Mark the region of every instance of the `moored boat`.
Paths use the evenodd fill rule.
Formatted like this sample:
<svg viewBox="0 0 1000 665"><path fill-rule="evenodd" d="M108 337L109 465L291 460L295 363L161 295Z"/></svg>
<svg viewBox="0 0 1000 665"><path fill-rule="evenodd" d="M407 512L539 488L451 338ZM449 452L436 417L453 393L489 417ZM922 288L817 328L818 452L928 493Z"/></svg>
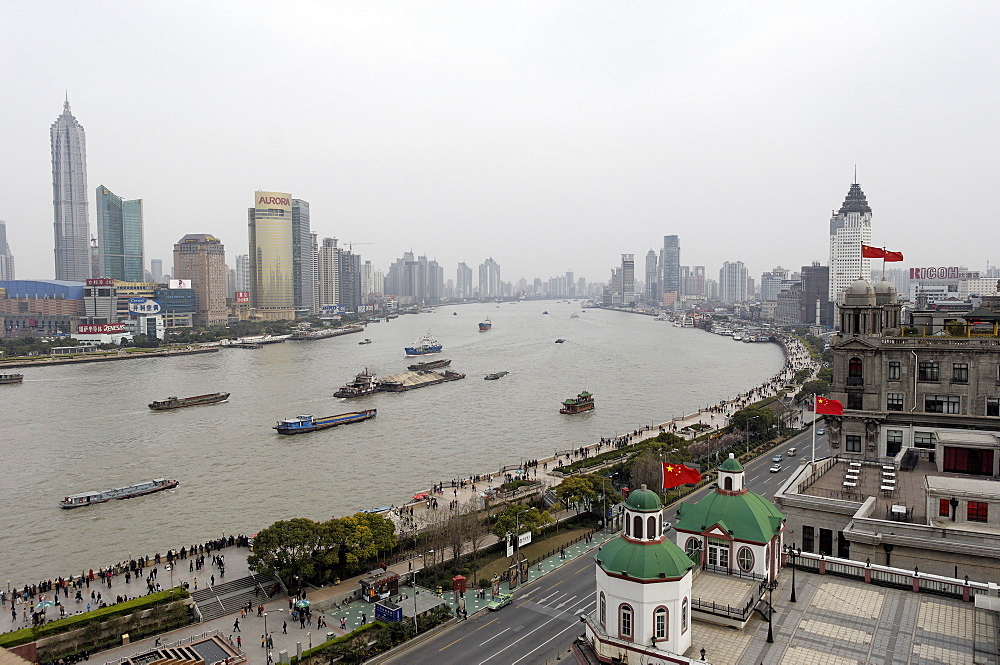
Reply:
<svg viewBox="0 0 1000 665"><path fill-rule="evenodd" d="M405 351L406 355L422 355L442 352L443 346L428 333L414 342L413 346L405 347Z"/></svg>
<svg viewBox="0 0 1000 665"><path fill-rule="evenodd" d="M438 359L440 360L427 361L411 364L406 368L410 371L424 371L436 369L449 366L453 362L449 359Z"/></svg>
<svg viewBox="0 0 1000 665"><path fill-rule="evenodd" d="M115 499L125 499L173 488L179 485L179 481L160 478L120 488L98 491L86 492L67 496L59 503L60 507L65 509L82 507Z"/></svg>
<svg viewBox="0 0 1000 665"><path fill-rule="evenodd" d="M376 408L362 411L345 413L332 416L317 418L312 415L301 415L291 419L281 420L273 427L279 434L292 435L326 429L345 424L351 424L374 418L377 414Z"/></svg>
<svg viewBox="0 0 1000 665"><path fill-rule="evenodd" d="M481 332L489 331L492 327L491 320L487 317L486 319L478 324L480 333Z"/></svg>
<svg viewBox="0 0 1000 665"><path fill-rule="evenodd" d="M562 414L573 414L580 413L595 409L593 395L583 390L577 397L568 399L562 402L563 407L558 412Z"/></svg>
<svg viewBox="0 0 1000 665"><path fill-rule="evenodd" d="M0 385L5 384L19 384L23 382L23 374L17 373L10 374L0 374Z"/></svg>
<svg viewBox="0 0 1000 665"><path fill-rule="evenodd" d="M508 370L489 374L484 377L485 380L497 380L509 374Z"/></svg>
<svg viewBox="0 0 1000 665"><path fill-rule="evenodd" d="M183 398L172 396L162 401L154 401L147 405L151 410L166 410L221 402L227 400L231 393L213 393Z"/></svg>
<svg viewBox="0 0 1000 665"><path fill-rule="evenodd" d="M376 379L374 373L369 373L367 367L363 372L356 375L352 381L334 393L334 397L343 398L353 398L376 393L379 389L379 383Z"/></svg>

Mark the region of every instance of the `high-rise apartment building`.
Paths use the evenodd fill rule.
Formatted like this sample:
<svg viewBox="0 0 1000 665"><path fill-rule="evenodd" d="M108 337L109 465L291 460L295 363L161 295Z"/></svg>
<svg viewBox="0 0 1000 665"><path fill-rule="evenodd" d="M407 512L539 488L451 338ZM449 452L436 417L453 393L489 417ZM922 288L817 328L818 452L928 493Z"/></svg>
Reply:
<svg viewBox="0 0 1000 665"><path fill-rule="evenodd" d="M235 291L249 292L251 283L250 278L250 263L248 254L236 255L235 264Z"/></svg>
<svg viewBox="0 0 1000 665"><path fill-rule="evenodd" d="M472 269L465 262L460 262L457 268L455 294L457 298L467 299L473 297L474 287L472 278L473 274Z"/></svg>
<svg viewBox="0 0 1000 665"><path fill-rule="evenodd" d="M338 284L340 275L340 251L338 247L336 238L324 238L318 250L317 259L318 278L317 282L318 296L318 305L321 311L325 308L329 308L340 304Z"/></svg>
<svg viewBox="0 0 1000 665"><path fill-rule="evenodd" d="M15 279L14 258L6 239L6 225L4 221L0 220L0 281L11 281Z"/></svg>
<svg viewBox="0 0 1000 665"><path fill-rule="evenodd" d="M741 261L731 262L723 262L720 272L719 285L719 298L722 302L731 303L745 302L748 298L747 290L748 282L747 270Z"/></svg>
<svg viewBox="0 0 1000 665"><path fill-rule="evenodd" d="M339 251L338 267L339 271L338 278L338 304L345 308L347 312L356 312L361 304L361 256L342 248Z"/></svg>
<svg viewBox="0 0 1000 665"><path fill-rule="evenodd" d="M861 244L871 245L872 231L871 225L872 211L860 186L856 182L852 184L841 208L833 213L830 222L829 285L829 299L838 303L843 291L856 280L871 275L871 259L861 258Z"/></svg>
<svg viewBox="0 0 1000 665"><path fill-rule="evenodd" d="M635 286L635 269L634 254L622 254L621 270L622 290L622 304L627 305L634 303L636 299Z"/></svg>
<svg viewBox="0 0 1000 665"><path fill-rule="evenodd" d="M479 267L479 283L478 298L495 298L501 296L500 273L500 266L491 257L485 260Z"/></svg>
<svg viewBox="0 0 1000 665"><path fill-rule="evenodd" d="M679 237L675 235L664 236L664 242L660 258L660 267L662 275L660 282L661 295L673 292L675 296L682 295L680 280L680 254Z"/></svg>
<svg viewBox="0 0 1000 665"><path fill-rule="evenodd" d="M208 234L187 234L176 243L173 250L174 260L173 275L175 279L190 280L195 294L196 307L193 325L202 326L224 325L228 323L228 311L226 305L228 290L228 271L225 261L225 251L220 239Z"/></svg>
<svg viewBox="0 0 1000 665"><path fill-rule="evenodd" d="M833 305L830 301L828 292L829 286L829 267L820 265L819 262L814 262L809 266L803 266L801 270L801 283L802 323L816 323L825 327L833 326Z"/></svg>
<svg viewBox="0 0 1000 665"><path fill-rule="evenodd" d="M375 302L374 296L383 294L383 282L384 276L382 271L376 269L373 265L371 261L365 261L361 268L361 294L363 302Z"/></svg>
<svg viewBox="0 0 1000 665"><path fill-rule="evenodd" d="M312 235L310 231L310 208L308 202L300 199L292 199L292 251L294 302L296 311L302 314L312 314L315 309L314 301L313 266L316 257L312 250Z"/></svg>
<svg viewBox="0 0 1000 665"><path fill-rule="evenodd" d="M779 293L790 286L790 281L789 279L790 271L779 266L771 271L763 273L761 277L761 294L760 299L763 301L776 301Z"/></svg>
<svg viewBox="0 0 1000 665"><path fill-rule="evenodd" d="M657 253L651 249L647 252L645 270L646 290L646 300L652 302L659 302L661 297L660 288L660 268Z"/></svg>
<svg viewBox="0 0 1000 665"><path fill-rule="evenodd" d="M151 278L154 283L159 284L163 283L163 270L162 268L163 264L162 259L150 259L150 268Z"/></svg>
<svg viewBox="0 0 1000 665"><path fill-rule="evenodd" d="M57 280L85 282L92 274L90 249L89 210L87 196L86 145L84 129L71 113L67 97L63 112L50 127L54 217L55 276Z"/></svg>
<svg viewBox="0 0 1000 665"><path fill-rule="evenodd" d="M281 192L257 191L255 195L255 207L248 209L248 216L251 292L252 317L265 320L287 320L295 317L292 205L291 194Z"/></svg>
<svg viewBox="0 0 1000 665"><path fill-rule="evenodd" d="M142 282L144 277L143 204L142 199L132 200L124 200L112 192L102 184L96 190L98 245L100 276L128 282Z"/></svg>

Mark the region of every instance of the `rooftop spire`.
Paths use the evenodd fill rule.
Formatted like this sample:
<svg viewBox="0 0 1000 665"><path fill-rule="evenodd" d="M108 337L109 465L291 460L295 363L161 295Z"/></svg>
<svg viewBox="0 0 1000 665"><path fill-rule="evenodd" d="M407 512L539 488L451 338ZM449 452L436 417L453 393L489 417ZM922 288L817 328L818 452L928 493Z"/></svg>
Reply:
<svg viewBox="0 0 1000 665"><path fill-rule="evenodd" d="M70 109L70 105L68 99L68 89L65 93L64 110L64 114L69 114L71 113Z"/></svg>
<svg viewBox="0 0 1000 665"><path fill-rule="evenodd" d="M840 214L853 213L870 214L872 211L866 199L865 195L856 181L851 186L843 204L839 211Z"/></svg>

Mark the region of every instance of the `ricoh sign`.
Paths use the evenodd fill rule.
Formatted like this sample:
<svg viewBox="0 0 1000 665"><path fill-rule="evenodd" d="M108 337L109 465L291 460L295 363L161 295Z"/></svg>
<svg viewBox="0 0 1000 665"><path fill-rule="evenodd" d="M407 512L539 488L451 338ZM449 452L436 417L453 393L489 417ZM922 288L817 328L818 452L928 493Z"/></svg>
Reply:
<svg viewBox="0 0 1000 665"><path fill-rule="evenodd" d="M278 208L287 210L291 210L291 198L289 193L258 191L256 194L256 207L264 209L272 208Z"/></svg>
<svg viewBox="0 0 1000 665"><path fill-rule="evenodd" d="M117 323L115 324L98 324L94 325L88 324L82 324L78 325L77 334L101 334L122 333L126 332L126 327L124 323Z"/></svg>
<svg viewBox="0 0 1000 665"><path fill-rule="evenodd" d="M968 279L979 279L980 275L979 271L968 271L967 269L958 267L925 267L921 268L910 268L909 277L912 280L945 280Z"/></svg>

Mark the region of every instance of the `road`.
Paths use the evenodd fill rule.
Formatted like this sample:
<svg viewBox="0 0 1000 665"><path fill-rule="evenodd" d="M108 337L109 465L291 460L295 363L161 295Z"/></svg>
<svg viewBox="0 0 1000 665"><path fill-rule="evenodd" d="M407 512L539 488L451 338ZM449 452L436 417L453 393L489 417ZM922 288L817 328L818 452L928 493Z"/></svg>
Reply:
<svg viewBox="0 0 1000 665"><path fill-rule="evenodd" d="M467 665L525 665L543 662L564 652L574 636L583 632L579 614L592 612L595 605L595 566L591 553L566 564L518 591L512 603L496 612L482 612L456 625L415 648L406 651L386 662L412 665L441 665L452 663Z"/></svg>

